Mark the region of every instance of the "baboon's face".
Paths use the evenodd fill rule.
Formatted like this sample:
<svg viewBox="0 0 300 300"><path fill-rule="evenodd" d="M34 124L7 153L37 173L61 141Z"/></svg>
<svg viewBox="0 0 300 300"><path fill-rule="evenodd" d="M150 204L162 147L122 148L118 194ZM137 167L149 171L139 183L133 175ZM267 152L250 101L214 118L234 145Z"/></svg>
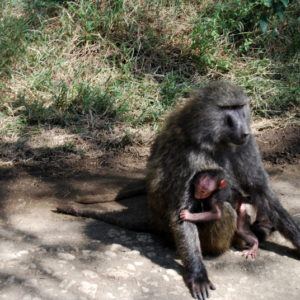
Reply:
<svg viewBox="0 0 300 300"><path fill-rule="evenodd" d="M249 110L248 105L234 105L232 106L225 106L221 107L223 114L223 140L227 143L231 143L237 145L241 145L246 144L248 140L250 135L249 122L250 117L249 116Z"/></svg>

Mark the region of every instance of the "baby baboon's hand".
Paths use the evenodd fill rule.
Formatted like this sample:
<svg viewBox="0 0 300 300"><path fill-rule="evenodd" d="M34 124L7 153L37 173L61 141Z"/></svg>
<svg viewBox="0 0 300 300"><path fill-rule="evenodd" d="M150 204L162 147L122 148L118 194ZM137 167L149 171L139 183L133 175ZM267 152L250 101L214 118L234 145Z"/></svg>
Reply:
<svg viewBox="0 0 300 300"><path fill-rule="evenodd" d="M190 215L191 215L189 211L187 210L182 210L180 213L180 219L184 221L188 221L190 219Z"/></svg>

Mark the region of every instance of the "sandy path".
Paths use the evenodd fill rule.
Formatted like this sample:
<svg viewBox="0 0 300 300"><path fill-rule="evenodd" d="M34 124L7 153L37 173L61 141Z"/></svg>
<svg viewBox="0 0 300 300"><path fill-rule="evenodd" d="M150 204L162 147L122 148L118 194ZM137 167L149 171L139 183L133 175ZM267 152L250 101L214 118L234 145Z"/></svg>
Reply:
<svg viewBox="0 0 300 300"><path fill-rule="evenodd" d="M130 173L102 173L106 175L79 174L78 176L65 178L45 177L38 173L29 173L3 169L0 185L2 214L0 233L0 299L35 299L120 299L124 300L157 299L192 299L182 279L180 261L174 250L167 247L158 237L145 233L137 233L90 219L57 214L52 211L57 202L62 202L79 193L100 193L106 186L113 186L117 182L124 184L131 178L143 177L143 172L138 170ZM210 299L300 299L300 257L296 256L289 243L276 232L263 246L256 261L248 260L242 257L240 252L233 249L218 258L204 258L211 279L217 287ZM300 224L300 161L290 165L284 165L268 168L274 188L282 203Z"/></svg>

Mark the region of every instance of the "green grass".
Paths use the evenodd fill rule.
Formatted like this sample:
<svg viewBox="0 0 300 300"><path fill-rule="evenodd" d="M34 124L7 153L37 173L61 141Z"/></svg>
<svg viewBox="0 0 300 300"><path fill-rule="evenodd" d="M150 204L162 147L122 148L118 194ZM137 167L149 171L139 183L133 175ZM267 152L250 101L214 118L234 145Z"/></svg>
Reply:
<svg viewBox="0 0 300 300"><path fill-rule="evenodd" d="M203 86L210 79L220 79L229 80L244 87L250 98L254 115L268 117L285 114L299 108L300 80L299 47L300 43L299 4L296 0L288 6L284 19L275 16L270 20L265 34L259 30L259 16L261 9L257 1L252 2L235 0L227 1L174 1L159 0L145 1L132 0L126 1L93 0L49 1L10 0L0 2L0 113L1 131L6 134L22 134L29 125L88 126L101 129L103 119L108 124L124 124L128 127L152 126L164 119L163 115L178 103L183 102L188 92L194 88Z"/></svg>

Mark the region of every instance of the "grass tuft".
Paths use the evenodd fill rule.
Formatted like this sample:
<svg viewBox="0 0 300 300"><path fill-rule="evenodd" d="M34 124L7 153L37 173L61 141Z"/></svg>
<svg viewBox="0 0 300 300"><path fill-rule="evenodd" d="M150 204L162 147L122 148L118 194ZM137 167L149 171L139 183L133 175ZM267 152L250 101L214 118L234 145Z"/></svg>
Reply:
<svg viewBox="0 0 300 300"><path fill-rule="evenodd" d="M175 1L155 0L148 1L130 0L98 0L48 1L11 0L0 2L0 108L1 132L7 135L23 135L30 125L71 127L75 131L83 127L100 130L118 126L129 128L144 128L148 126L158 126L167 111L185 100L187 94L193 89L204 85L208 80L215 79L229 80L244 87L250 98L254 115L267 117L280 116L299 110L300 79L299 50L299 2L292 1L283 15L269 19L265 34L259 29L259 19L261 12L259 1L189 1L179 0Z"/></svg>

